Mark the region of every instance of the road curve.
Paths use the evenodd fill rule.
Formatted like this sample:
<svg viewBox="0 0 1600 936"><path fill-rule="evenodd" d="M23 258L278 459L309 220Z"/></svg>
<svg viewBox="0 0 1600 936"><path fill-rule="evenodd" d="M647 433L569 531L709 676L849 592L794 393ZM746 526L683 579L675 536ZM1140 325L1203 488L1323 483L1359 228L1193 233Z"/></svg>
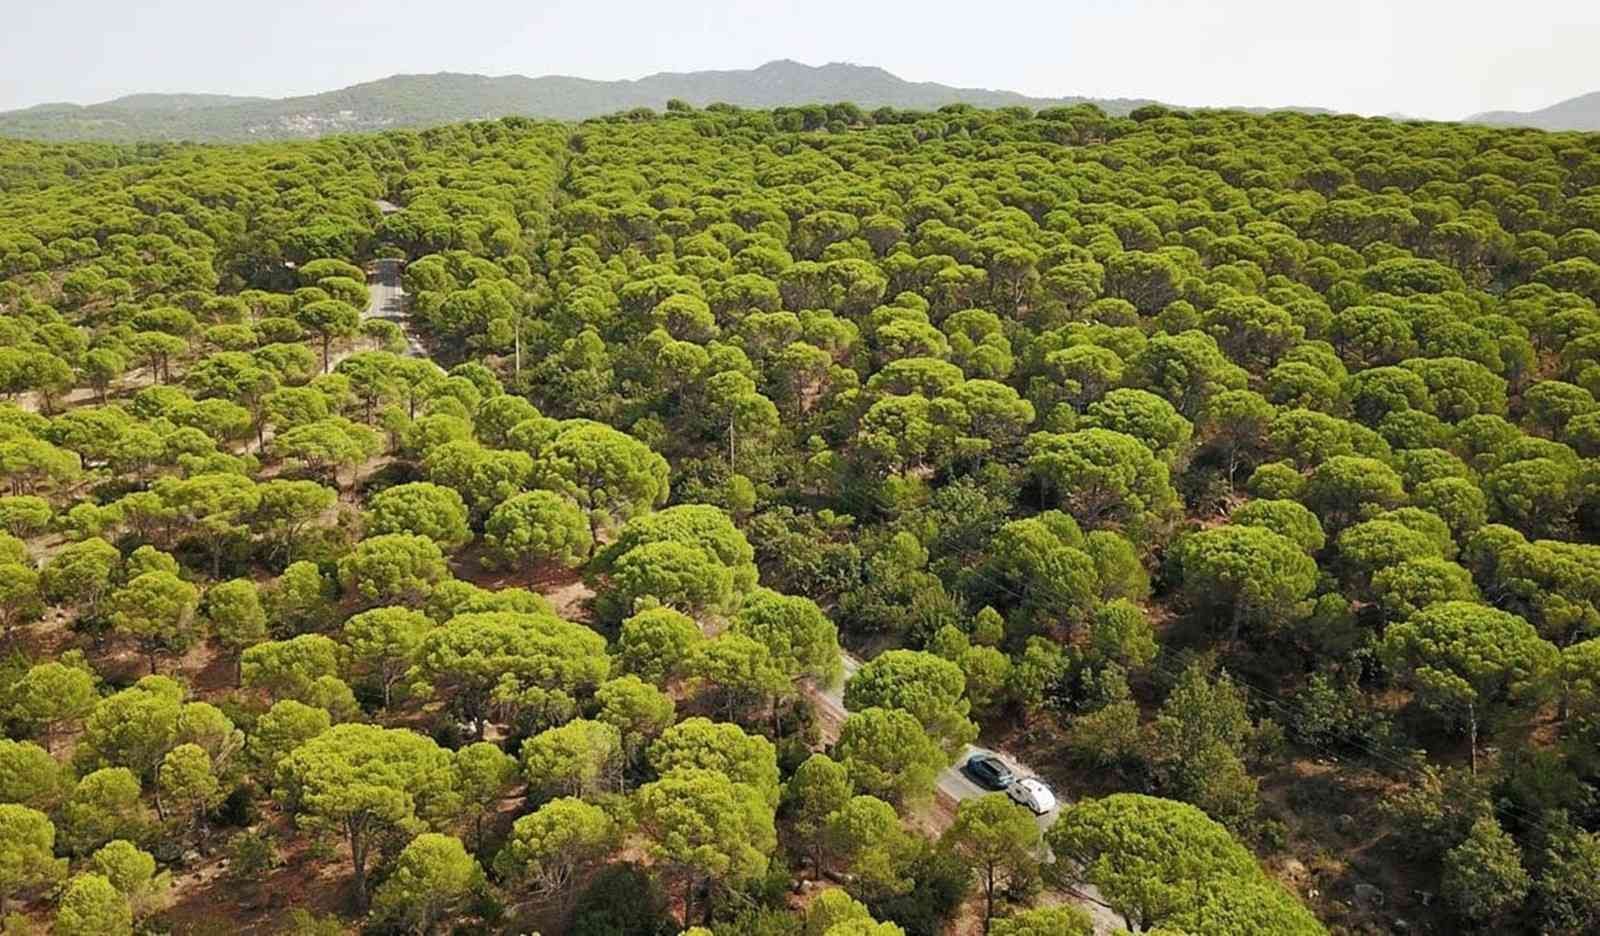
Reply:
<svg viewBox="0 0 1600 936"><path fill-rule="evenodd" d="M989 753L1001 759L1019 776L1038 776L1036 772L1009 753L968 745L959 754L954 765L946 768L939 774L936 785L938 792L956 801L977 797L991 792L977 785L960 770L960 765L975 753ZM816 689L817 701L826 713L841 723L848 713L843 699L845 683L861 668L862 662L847 654L840 654L844 677L837 686ZM1059 809L1038 817L1041 831L1048 828L1057 817Z"/></svg>
<svg viewBox="0 0 1600 936"><path fill-rule="evenodd" d="M991 792L975 784L959 768L974 753L989 753L999 758L1019 777L1038 777L1037 772L1010 753L968 745L959 754L954 764L941 771L936 780L937 794L956 802L981 796ZM1096 936L1104 936L1125 931L1126 923L1121 916L1107 906L1097 889L1092 884L1082 883L1069 890L1072 903L1089 913L1093 921ZM843 676L834 686L814 686L813 696L825 721L837 725L842 723L849 713L844 703L844 686L861 667L863 663L848 653L840 652ZM1058 808L1037 818L1041 833L1052 825L1059 816L1059 805L1067 802L1065 791L1053 789L1058 801Z"/></svg>

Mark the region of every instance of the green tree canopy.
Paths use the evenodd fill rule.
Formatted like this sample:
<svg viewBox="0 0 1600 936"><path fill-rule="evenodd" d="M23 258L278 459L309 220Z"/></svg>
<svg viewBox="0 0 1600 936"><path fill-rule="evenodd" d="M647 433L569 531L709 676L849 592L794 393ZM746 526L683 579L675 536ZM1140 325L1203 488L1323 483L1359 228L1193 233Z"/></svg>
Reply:
<svg viewBox="0 0 1600 936"><path fill-rule="evenodd" d="M485 542L500 565L513 566L523 563L553 562L570 568L587 559L593 549L593 539L587 517L573 502L558 494L540 490L515 495L496 506L489 515L484 530Z"/></svg>
<svg viewBox="0 0 1600 936"><path fill-rule="evenodd" d="M1309 597L1317 582L1317 565L1294 541L1263 526L1230 524L1197 533L1184 540L1178 550L1178 561L1182 570L1184 595L1193 606L1228 624L1235 639L1247 627L1269 632L1304 613L1301 604Z"/></svg>
<svg viewBox="0 0 1600 936"><path fill-rule="evenodd" d="M495 861L496 870L504 877L523 887L538 899L570 902L575 896L575 885L583 874L594 867L616 848L621 838L616 824L603 808L569 797L549 801L530 814L516 820L509 839Z"/></svg>
<svg viewBox="0 0 1600 936"><path fill-rule="evenodd" d="M454 551L470 542L472 535L468 525L467 507L458 491L428 482L413 482L388 488L373 496L368 504L367 529L369 535L409 534L427 537L437 543L441 550Z"/></svg>
<svg viewBox="0 0 1600 936"><path fill-rule="evenodd" d="M52 931L67 936L129 936L133 931L132 910L126 897L104 876L93 873L81 873L72 878L60 899Z"/></svg>
<svg viewBox="0 0 1600 936"><path fill-rule="evenodd" d="M384 835L420 829L428 817L438 817L452 808L455 778L450 755L429 739L405 729L386 729L368 725L348 724L333 727L298 746L279 764L276 794L296 809L296 823L308 829L325 830L342 838L350 848L357 904L367 904L367 865L372 849Z"/></svg>
<svg viewBox="0 0 1600 936"><path fill-rule="evenodd" d="M637 823L655 859L666 872L684 882L686 900L684 908L685 923L690 916L695 888L704 884L728 885L755 880L765 873L776 841L772 808L762 792L711 769L679 768L640 788L634 795L633 805Z"/></svg>
<svg viewBox="0 0 1600 936"><path fill-rule="evenodd" d="M479 739L491 713L491 705L525 707L534 712L570 713L577 696L594 688L608 676L610 665L604 638L596 632L545 613L497 611L460 614L424 635L412 672L412 686L445 702L462 720L471 722Z"/></svg>
<svg viewBox="0 0 1600 936"><path fill-rule="evenodd" d="M901 709L873 707L850 712L841 730L834 754L845 766L856 789L892 802L916 800L931 793L937 773L948 765L951 760L935 739L929 736L914 715Z"/></svg>
<svg viewBox="0 0 1600 936"><path fill-rule="evenodd" d="M965 677L957 665L924 651L891 650L879 655L859 669L845 688L845 704L852 712L877 707L903 710L915 717L924 730L952 755L977 737L976 726L967 718L969 705L965 699Z"/></svg>
<svg viewBox="0 0 1600 936"><path fill-rule="evenodd" d="M457 838L426 831L408 843L398 857L394 868L378 889L373 904L373 912L378 918L394 922L413 932L428 933L454 909L460 906L484 883L482 869Z"/></svg>
<svg viewBox="0 0 1600 936"><path fill-rule="evenodd" d="M1016 807L1005 794L992 793L959 803L954 822L941 838L941 847L948 848L972 869L984 896L984 930L989 931L994 912L996 897L1003 891L1025 891L1028 883L1038 876L1038 858L1041 842L1040 831L1032 816Z"/></svg>
<svg viewBox="0 0 1600 936"><path fill-rule="evenodd" d="M1253 856L1222 827L1193 806L1136 794L1117 794L1103 798L1083 800L1066 807L1045 838L1058 860L1049 868L1056 879L1093 882L1112 908L1137 928L1171 927L1183 932L1325 933L1314 917L1263 875ZM1234 906L1232 914L1245 928L1232 931L1213 917L1216 898Z"/></svg>
<svg viewBox="0 0 1600 936"><path fill-rule="evenodd" d="M1475 738L1479 723L1519 707L1537 704L1551 693L1559 668L1560 652L1523 619L1495 608L1464 601L1447 601L1431 605L1404 622L1389 628L1379 650L1384 663L1416 692L1419 700L1440 714L1449 723L1468 726Z"/></svg>
<svg viewBox="0 0 1600 936"><path fill-rule="evenodd" d="M66 872L66 860L54 857L55 828L45 814L29 807L10 803L0 804L0 908L5 900L19 897L59 880Z"/></svg>

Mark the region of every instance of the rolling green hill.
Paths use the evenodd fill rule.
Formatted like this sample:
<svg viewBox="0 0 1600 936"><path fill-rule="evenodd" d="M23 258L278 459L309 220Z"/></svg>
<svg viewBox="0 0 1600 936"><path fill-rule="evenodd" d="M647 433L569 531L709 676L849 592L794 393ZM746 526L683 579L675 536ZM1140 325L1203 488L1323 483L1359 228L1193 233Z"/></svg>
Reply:
<svg viewBox="0 0 1600 936"><path fill-rule="evenodd" d="M814 67L791 61L775 61L751 70L662 73L635 80L601 81L564 76L400 75L321 94L280 99L240 98L212 95L137 95L95 105L50 104L0 114L0 135L46 140L91 139L115 141L156 140L238 141L304 138L336 133L426 126L515 115L562 119L580 119L642 107L661 109L674 97L699 106L719 101L746 107L772 107L805 103L851 101L865 108L931 109L957 102L986 107L1023 106L1042 107L1081 102L1086 98L1041 99L1010 92L908 82L880 68L837 63ZM1148 101L1120 99L1094 101L1112 114L1125 114Z"/></svg>

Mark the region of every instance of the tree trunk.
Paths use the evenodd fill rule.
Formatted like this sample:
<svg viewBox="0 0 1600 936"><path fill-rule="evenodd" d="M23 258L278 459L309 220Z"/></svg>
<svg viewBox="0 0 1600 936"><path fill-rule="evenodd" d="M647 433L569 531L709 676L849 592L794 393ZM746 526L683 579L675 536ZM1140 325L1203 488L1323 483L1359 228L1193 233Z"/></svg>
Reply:
<svg viewBox="0 0 1600 936"><path fill-rule="evenodd" d="M993 911L995 884L995 877L993 869L989 869L986 873L985 886L985 912L983 926L983 934L989 934Z"/></svg>
<svg viewBox="0 0 1600 936"><path fill-rule="evenodd" d="M329 367L329 359L330 355L329 351L331 340L331 335L324 334L322 337L322 350L323 366L322 371L324 374L328 373Z"/></svg>
<svg viewBox="0 0 1600 936"><path fill-rule="evenodd" d="M160 777L160 767L157 765L154 778L154 792L153 799L159 819L164 822L167 818L160 790L159 775Z"/></svg>
<svg viewBox="0 0 1600 936"><path fill-rule="evenodd" d="M349 839L352 853L354 894L358 910L364 913L368 907L365 864L366 860L366 845L363 837L352 828L349 832Z"/></svg>

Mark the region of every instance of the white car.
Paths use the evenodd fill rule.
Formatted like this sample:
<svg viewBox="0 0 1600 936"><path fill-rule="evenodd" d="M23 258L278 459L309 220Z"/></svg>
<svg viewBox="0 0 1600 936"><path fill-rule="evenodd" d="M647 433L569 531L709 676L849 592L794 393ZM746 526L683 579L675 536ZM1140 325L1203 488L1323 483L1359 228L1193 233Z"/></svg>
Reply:
<svg viewBox="0 0 1600 936"><path fill-rule="evenodd" d="M1005 789L1005 794L1015 802L1028 808L1036 815L1044 815L1055 809L1058 803L1050 788L1037 778L1027 777L1016 780Z"/></svg>

